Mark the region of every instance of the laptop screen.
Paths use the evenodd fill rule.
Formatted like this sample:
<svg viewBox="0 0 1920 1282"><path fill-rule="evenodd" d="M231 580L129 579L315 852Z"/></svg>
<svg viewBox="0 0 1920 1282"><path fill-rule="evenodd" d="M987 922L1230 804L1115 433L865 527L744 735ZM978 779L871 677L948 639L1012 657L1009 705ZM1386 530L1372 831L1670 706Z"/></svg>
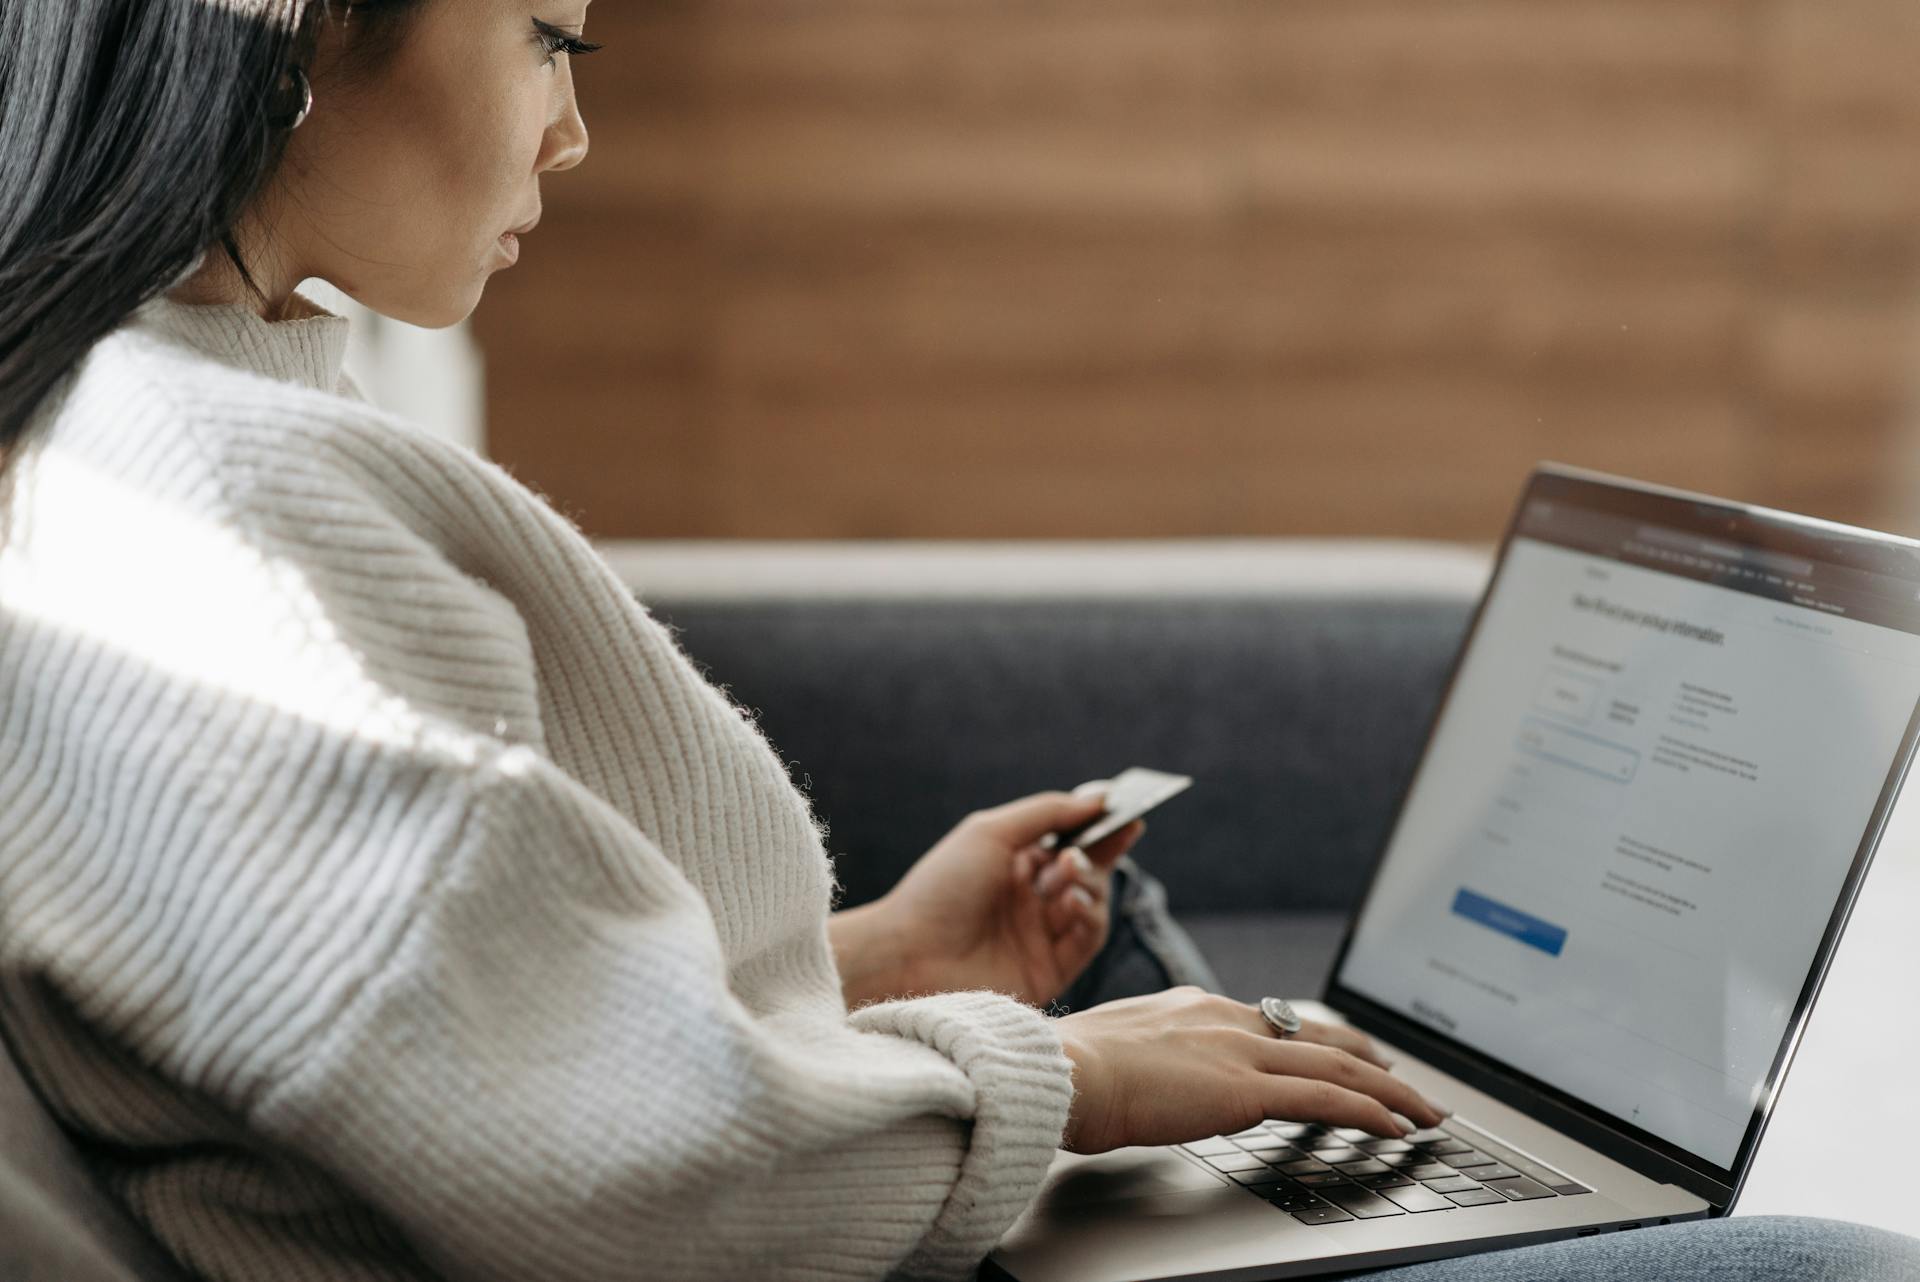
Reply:
<svg viewBox="0 0 1920 1282"><path fill-rule="evenodd" d="M1859 539L1830 535L1846 560L1822 561L1818 524L1794 538L1764 536L1767 513L1637 495L1626 507L1605 501L1609 487L1547 475L1531 486L1346 950L1338 984L1720 1168L1731 1168L1764 1096L1834 910L1920 699L1920 590L1904 545L1869 568ZM1703 513L1743 514L1709 526Z"/></svg>

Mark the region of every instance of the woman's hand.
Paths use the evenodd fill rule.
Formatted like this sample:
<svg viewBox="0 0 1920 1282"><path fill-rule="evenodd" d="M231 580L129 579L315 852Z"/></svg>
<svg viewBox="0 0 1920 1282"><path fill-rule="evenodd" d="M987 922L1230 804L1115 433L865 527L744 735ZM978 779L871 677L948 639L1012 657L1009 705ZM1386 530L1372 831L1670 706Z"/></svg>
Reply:
<svg viewBox="0 0 1920 1282"><path fill-rule="evenodd" d="M1436 1126L1447 1113L1390 1073L1372 1041L1356 1031L1307 1021L1295 1038L1280 1039L1255 1007L1190 985L1110 1002L1058 1019L1058 1029L1073 1069L1075 1092L1063 1148L1077 1153L1097 1153L1124 1146L1170 1144L1241 1131L1269 1118L1358 1127L1384 1137L1398 1138L1406 1133L1393 1113L1422 1126Z"/></svg>
<svg viewBox="0 0 1920 1282"><path fill-rule="evenodd" d="M1045 792L970 814L924 855L885 898L835 915L829 923L849 1003L891 996L983 988L1008 993L1037 1006L1053 1000L1082 972L1109 937L1111 868L1146 829L1138 819L1084 852L1072 847L1056 853L1037 844L1044 835L1076 826L1103 814L1107 786L1103 779L1067 792Z"/></svg>

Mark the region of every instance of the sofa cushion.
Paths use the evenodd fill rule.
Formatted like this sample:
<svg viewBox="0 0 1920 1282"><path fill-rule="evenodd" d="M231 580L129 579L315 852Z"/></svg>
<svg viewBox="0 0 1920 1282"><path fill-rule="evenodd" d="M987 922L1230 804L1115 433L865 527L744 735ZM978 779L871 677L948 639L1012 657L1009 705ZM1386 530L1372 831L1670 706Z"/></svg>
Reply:
<svg viewBox="0 0 1920 1282"><path fill-rule="evenodd" d="M165 1282L179 1276L144 1232L97 1185L0 1040L0 1278L10 1282Z"/></svg>

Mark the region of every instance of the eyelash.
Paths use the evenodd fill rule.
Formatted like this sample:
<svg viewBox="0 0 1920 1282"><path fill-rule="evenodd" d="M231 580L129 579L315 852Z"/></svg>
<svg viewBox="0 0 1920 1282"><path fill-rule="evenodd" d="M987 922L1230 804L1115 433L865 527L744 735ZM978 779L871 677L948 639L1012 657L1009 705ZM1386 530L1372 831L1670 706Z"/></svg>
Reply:
<svg viewBox="0 0 1920 1282"><path fill-rule="evenodd" d="M593 53L604 47L599 43L587 42L535 18L534 25L539 39L546 52L545 65L554 65L555 54L566 53L571 57Z"/></svg>

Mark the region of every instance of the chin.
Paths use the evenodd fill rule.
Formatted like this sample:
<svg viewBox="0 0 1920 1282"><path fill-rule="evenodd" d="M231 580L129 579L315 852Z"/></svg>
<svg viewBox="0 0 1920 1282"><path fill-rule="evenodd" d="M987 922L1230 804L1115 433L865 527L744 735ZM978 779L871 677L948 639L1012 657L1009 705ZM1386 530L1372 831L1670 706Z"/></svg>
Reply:
<svg viewBox="0 0 1920 1282"><path fill-rule="evenodd" d="M426 298L395 299L387 307L365 300L372 309L391 319L425 329L442 329L457 325L466 320L476 308L484 290L484 280L464 290L451 290L444 294Z"/></svg>

